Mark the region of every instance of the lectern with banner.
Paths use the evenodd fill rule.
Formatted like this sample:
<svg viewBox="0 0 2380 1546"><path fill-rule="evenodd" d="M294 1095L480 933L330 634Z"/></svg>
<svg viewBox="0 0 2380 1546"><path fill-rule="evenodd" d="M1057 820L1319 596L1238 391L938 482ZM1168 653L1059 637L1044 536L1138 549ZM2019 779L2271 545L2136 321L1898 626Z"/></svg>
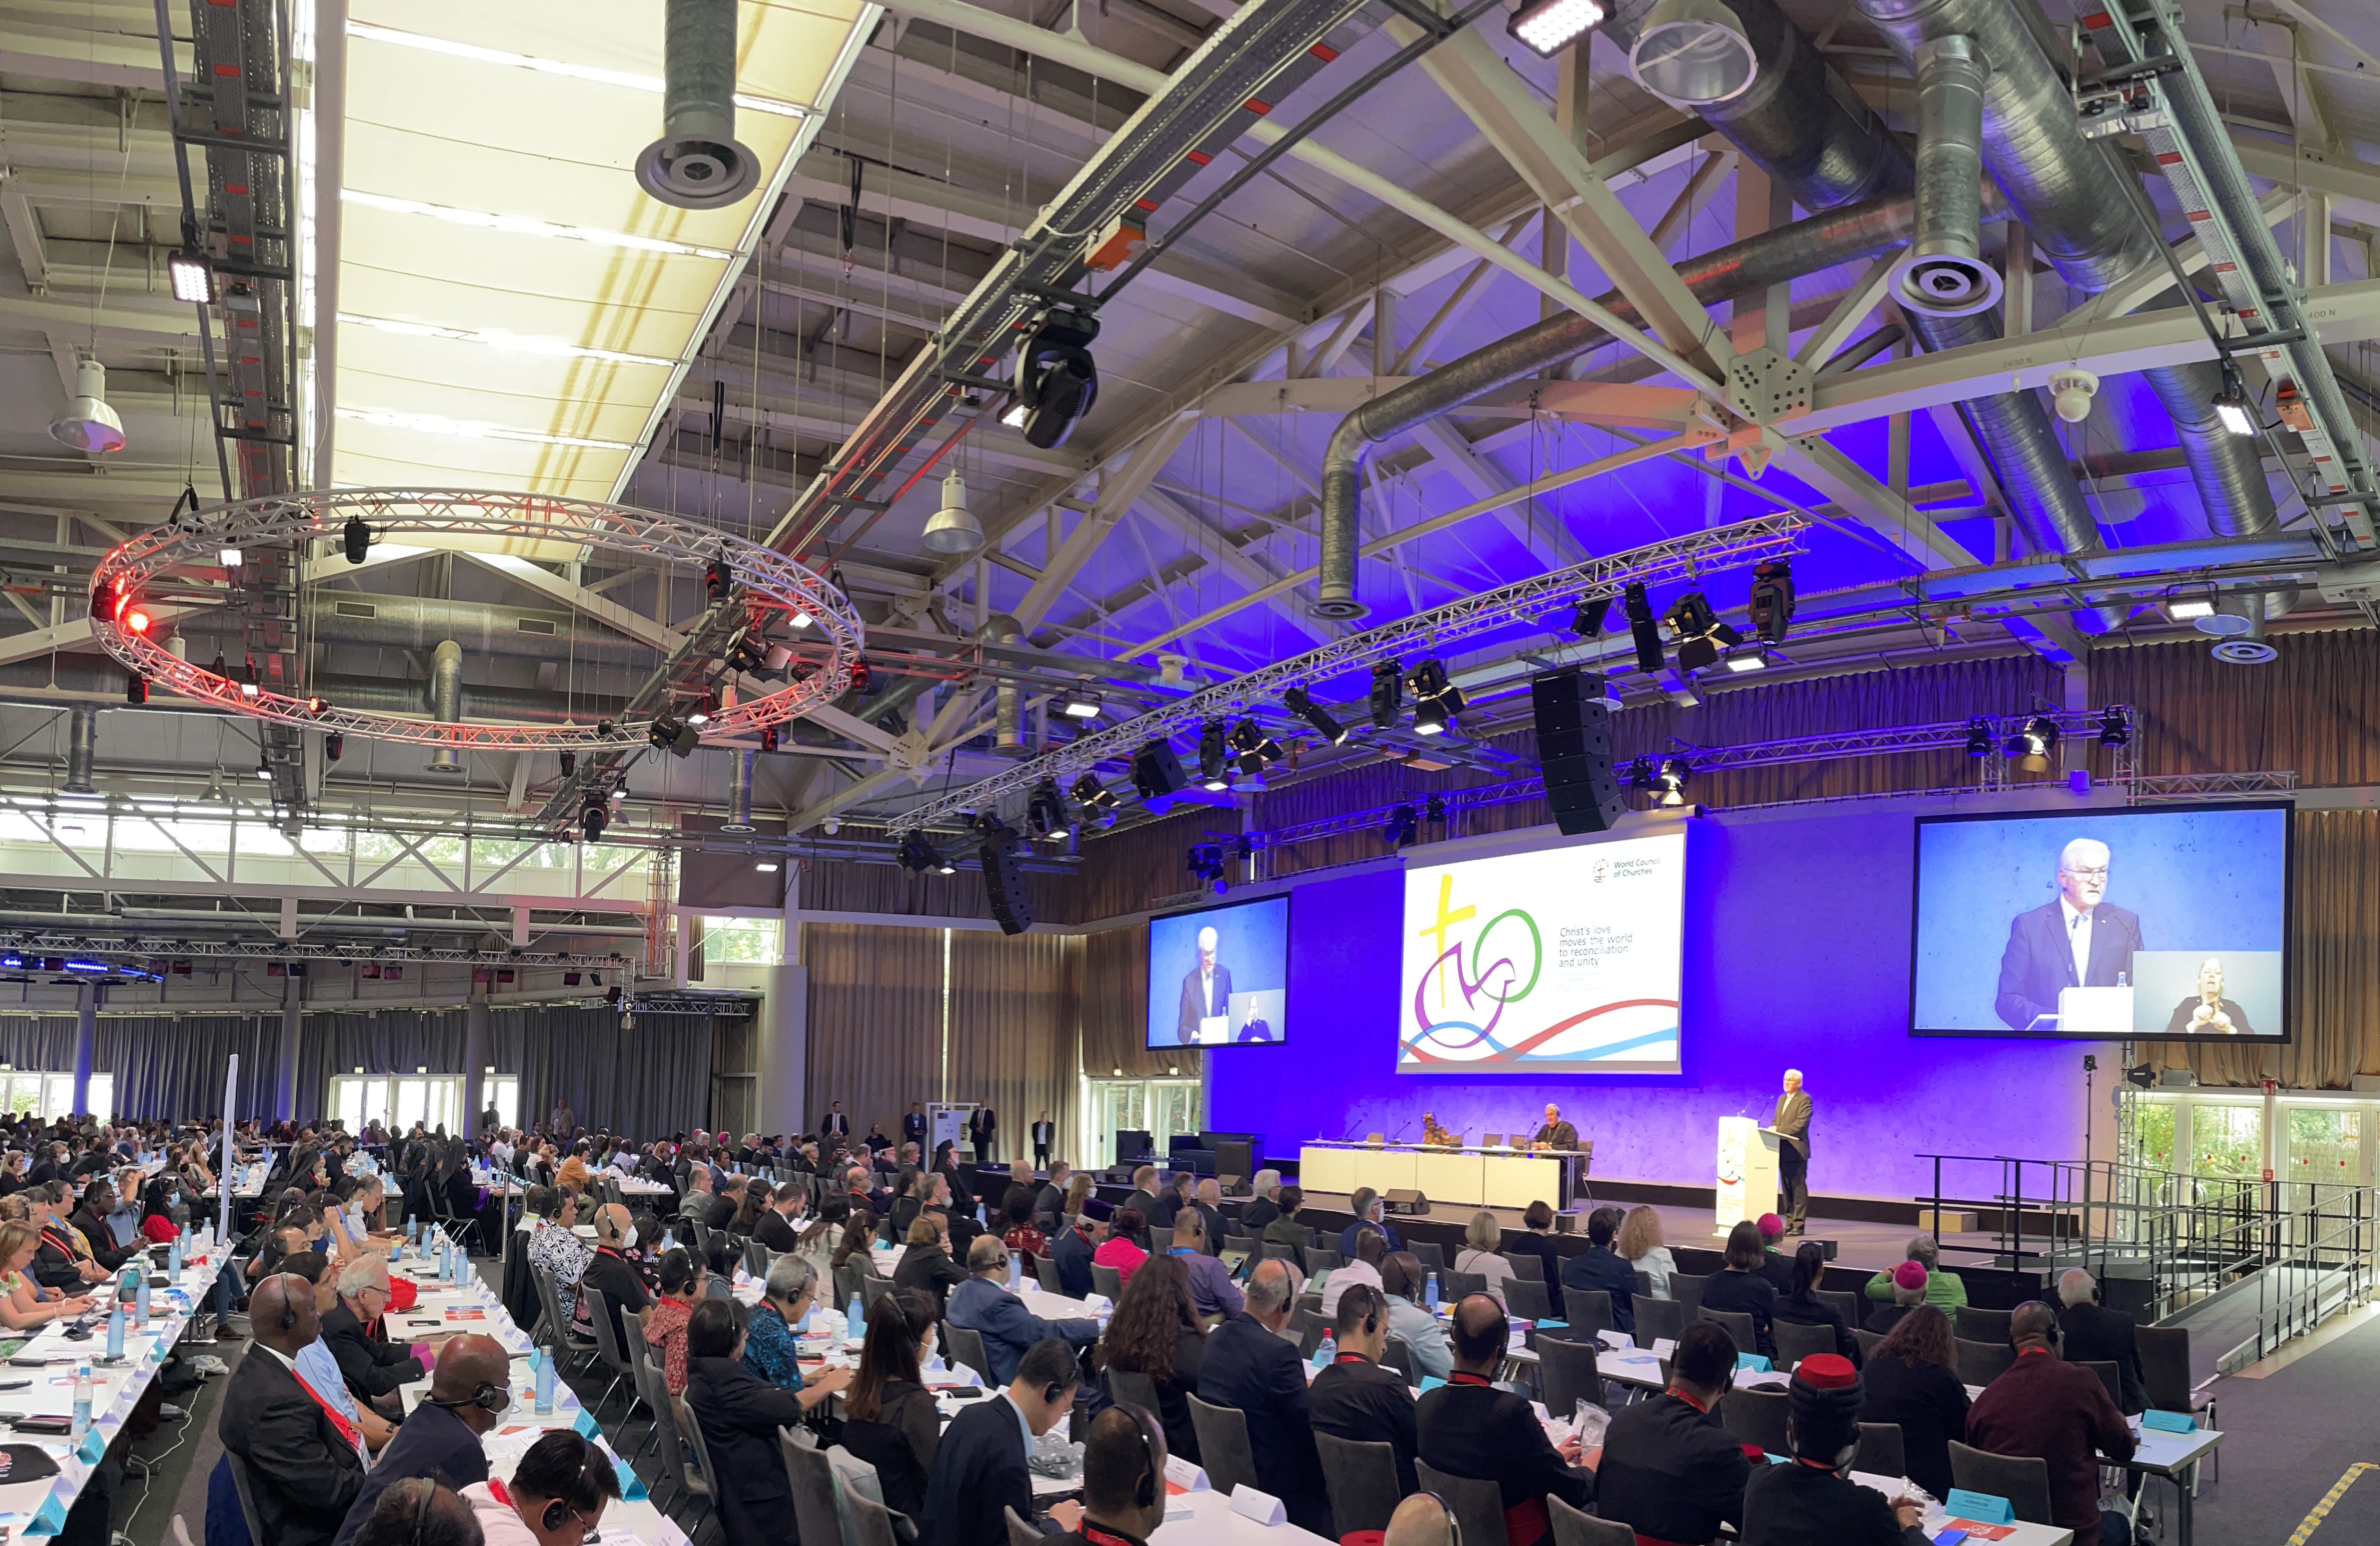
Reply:
<svg viewBox="0 0 2380 1546"><path fill-rule="evenodd" d="M1717 1155L1716 1234L1724 1236L1736 1223L1776 1211L1778 1201L1779 1152L1781 1140L1778 1134L1747 1116L1723 1117L1718 1124Z"/></svg>

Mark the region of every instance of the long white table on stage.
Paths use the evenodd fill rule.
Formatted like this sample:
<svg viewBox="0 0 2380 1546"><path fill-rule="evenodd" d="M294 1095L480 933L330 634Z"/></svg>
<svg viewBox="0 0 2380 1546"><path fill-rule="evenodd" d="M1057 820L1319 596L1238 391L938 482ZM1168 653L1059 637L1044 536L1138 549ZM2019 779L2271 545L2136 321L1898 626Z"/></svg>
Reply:
<svg viewBox="0 0 2380 1546"><path fill-rule="evenodd" d="M1561 1159L1518 1150L1390 1145L1317 1143L1300 1148L1299 1185L1305 1193L1350 1194L1362 1186L1378 1191L1418 1190L1433 1202L1520 1209L1537 1199L1555 1205L1560 1197Z"/></svg>

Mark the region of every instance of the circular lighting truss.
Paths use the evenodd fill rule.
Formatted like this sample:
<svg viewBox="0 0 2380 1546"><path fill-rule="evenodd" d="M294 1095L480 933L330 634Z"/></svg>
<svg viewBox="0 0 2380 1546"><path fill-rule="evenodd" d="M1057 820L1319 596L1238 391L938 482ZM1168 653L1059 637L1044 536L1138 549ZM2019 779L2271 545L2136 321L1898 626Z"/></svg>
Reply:
<svg viewBox="0 0 2380 1546"><path fill-rule="evenodd" d="M322 539L336 552L351 519L368 522L373 542L418 538L428 547L504 539L564 542L698 570L723 561L756 636L778 619L808 618L799 630L785 629L797 660L816 668L775 691L710 709L700 730L705 739L746 736L797 717L847 690L864 644L864 625L850 603L829 582L783 554L738 537L623 505L543 495L478 490L322 490L255 499L191 513L119 546L100 562L93 579L92 632L107 653L153 686L252 718L357 736L458 750L513 751L624 748L646 741L652 720L549 724L497 721L441 722L429 717L346 709L320 698L295 698L210 671L178 657L152 639L145 597L176 589L177 574L219 568L225 550L306 546Z"/></svg>

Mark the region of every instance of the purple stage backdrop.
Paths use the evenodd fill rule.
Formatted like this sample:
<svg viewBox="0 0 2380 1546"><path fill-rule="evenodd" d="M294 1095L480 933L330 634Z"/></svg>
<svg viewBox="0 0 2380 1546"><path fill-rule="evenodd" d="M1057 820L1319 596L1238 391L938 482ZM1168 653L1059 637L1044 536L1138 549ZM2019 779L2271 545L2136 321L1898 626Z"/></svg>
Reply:
<svg viewBox="0 0 2380 1546"><path fill-rule="evenodd" d="M1395 1073L1398 944L1402 876L1393 869L1302 886L1293 907L1288 991L1297 1031L1285 1047L1210 1051L1208 1121L1212 1129L1262 1131L1271 1154L1293 1158L1300 1142L1381 1132L1417 1140L1424 1109L1474 1142L1482 1132L1533 1131L1549 1099L1595 1143L1595 1175L1704 1186L1712 1185L1717 1119L1742 1112L1767 1120L1784 1067L1801 1067L1815 1103L1810 1184L1816 1192L1913 1198L1933 1185L1922 1151L2073 1160L2083 1150L2082 1053L2114 1045L1911 1038L1907 1033L1913 811L1870 809L1797 818L1703 818L1689 860L1681 1074L1469 1080ZM2099 1096L2118 1076L2104 1055Z"/></svg>

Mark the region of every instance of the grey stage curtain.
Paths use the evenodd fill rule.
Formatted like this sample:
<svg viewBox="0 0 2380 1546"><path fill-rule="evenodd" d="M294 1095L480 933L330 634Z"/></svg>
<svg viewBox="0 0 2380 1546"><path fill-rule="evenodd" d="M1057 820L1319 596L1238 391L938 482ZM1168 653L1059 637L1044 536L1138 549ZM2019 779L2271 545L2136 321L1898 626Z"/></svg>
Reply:
<svg viewBox="0 0 2380 1546"><path fill-rule="evenodd" d="M271 1116L276 1098L281 1023L279 1016L157 1016L101 1017L96 1028L94 1069L113 1073L115 1111L118 1115L171 1120L222 1115L228 1063L235 1053L240 1058L237 1116ZM67 1020L65 1062L52 1066L73 1067L72 1022Z"/></svg>
<svg viewBox="0 0 2380 1546"><path fill-rule="evenodd" d="M632 1029L622 1029L617 1010L553 1006L494 1010L491 1019L492 1059L500 1073L516 1073L521 1080L521 1113L527 1121L540 1120L559 1096L566 1097L580 1125L647 1138L689 1129L707 1121L710 1108L715 1017L708 1015L638 1013ZM460 1058L458 1013L455 1058Z"/></svg>
<svg viewBox="0 0 2380 1546"><path fill-rule="evenodd" d="M1080 985L1081 1059L1083 1073L1091 1079L1162 1077L1175 1069L1188 1076L1201 1073L1205 1053L1193 1049L1146 1050L1148 925L1140 923L1084 935Z"/></svg>
<svg viewBox="0 0 2380 1546"><path fill-rule="evenodd" d="M909 1102L941 1100L944 930L811 923L803 925L803 949L808 981L808 1029L806 1087L812 1110L800 1114L805 1131L813 1131L831 1102L840 1099L856 1139L874 1122L894 1136Z"/></svg>
<svg viewBox="0 0 2380 1546"><path fill-rule="evenodd" d="M297 1116L301 1122L324 1116L331 1078L361 1071L369 1075L462 1074L464 1013L460 1010L377 1010L361 1012L310 1013L304 1016L299 1041ZM270 1018L277 1033L278 1018ZM273 1085L264 1086L269 1100Z"/></svg>
<svg viewBox="0 0 2380 1546"><path fill-rule="evenodd" d="M1083 956L1081 936L1041 934L1003 935L981 931L953 931L950 961L950 1099L988 1103L998 1116L995 1156L1003 1162L1030 1157L1029 1124L1046 1109L1061 1138L1057 1157L1068 1157L1066 1135L1073 1134L1081 1062L1077 981Z"/></svg>
<svg viewBox="0 0 2380 1546"><path fill-rule="evenodd" d="M25 1016L0 1017L0 1062L17 1070L72 1071L76 1063L77 1022L74 1016Z"/></svg>

